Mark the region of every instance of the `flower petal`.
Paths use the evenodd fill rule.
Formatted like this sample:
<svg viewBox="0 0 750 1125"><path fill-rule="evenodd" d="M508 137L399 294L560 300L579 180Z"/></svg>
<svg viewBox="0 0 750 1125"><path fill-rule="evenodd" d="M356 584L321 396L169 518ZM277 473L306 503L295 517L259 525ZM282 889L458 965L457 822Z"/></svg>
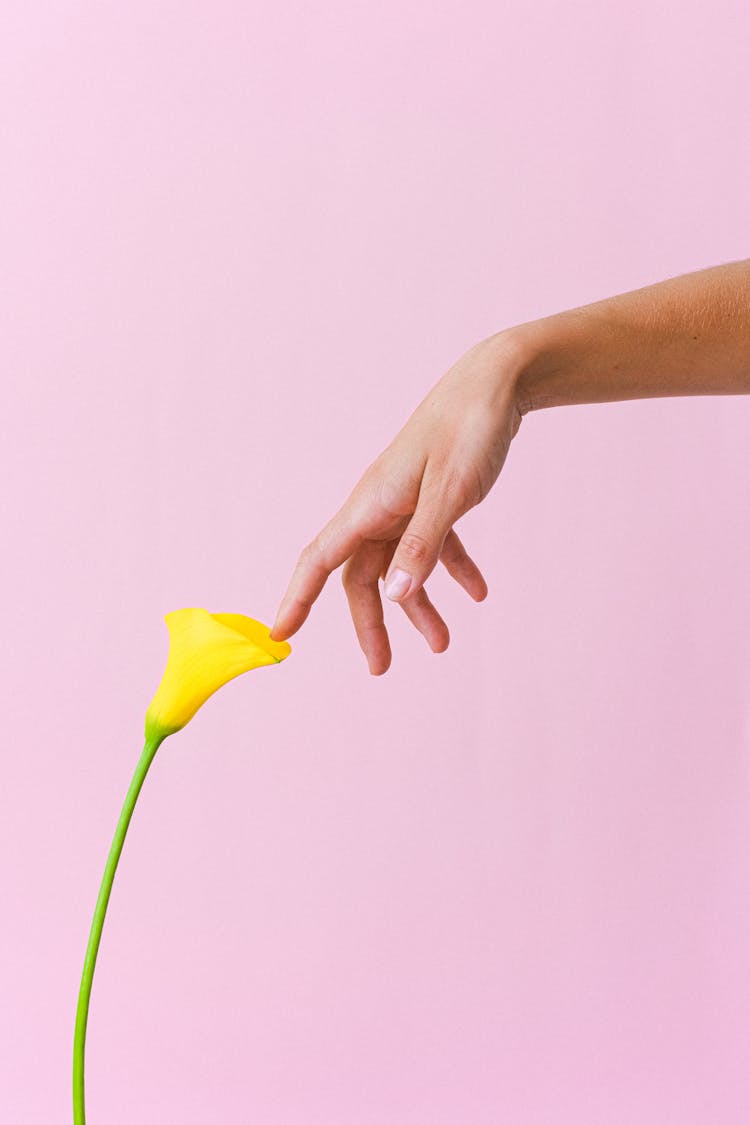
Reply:
<svg viewBox="0 0 750 1125"><path fill-rule="evenodd" d="M240 614L217 613L211 615L215 620L241 633L249 640L263 648L279 662L291 653L291 648L287 642L278 642L270 639L270 629L262 623Z"/></svg>
<svg viewBox="0 0 750 1125"><path fill-rule="evenodd" d="M171 612L165 618L171 638L166 670L146 715L146 737L164 737L182 728L209 697L225 683L250 669L279 662L292 651L288 643L271 641L268 628L261 623L239 614L210 614L205 609L191 608Z"/></svg>

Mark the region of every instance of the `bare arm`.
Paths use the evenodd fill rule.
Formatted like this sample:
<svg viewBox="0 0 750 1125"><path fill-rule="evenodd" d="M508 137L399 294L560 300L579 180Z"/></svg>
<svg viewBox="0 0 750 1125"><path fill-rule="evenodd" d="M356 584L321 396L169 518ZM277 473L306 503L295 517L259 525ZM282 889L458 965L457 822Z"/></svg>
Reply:
<svg viewBox="0 0 750 1125"><path fill-rule="evenodd" d="M384 620L379 581L384 579L386 596L398 603L435 652L448 647L448 629L424 590L425 581L439 561L477 602L487 596L486 582L453 528L458 519L486 496L501 471L510 444L527 412L544 407L652 397L750 393L750 259L698 271L504 330L474 345L436 384L383 453L370 465L340 510L303 551L280 606L271 636L283 640L299 630L331 572L343 564L343 582L358 639L373 674L382 674L390 665L391 651Z"/></svg>
<svg viewBox="0 0 750 1125"><path fill-rule="evenodd" d="M697 271L532 322L510 329L525 338L526 361L517 385L522 412L547 406L653 397L746 393L750 391L750 259Z"/></svg>

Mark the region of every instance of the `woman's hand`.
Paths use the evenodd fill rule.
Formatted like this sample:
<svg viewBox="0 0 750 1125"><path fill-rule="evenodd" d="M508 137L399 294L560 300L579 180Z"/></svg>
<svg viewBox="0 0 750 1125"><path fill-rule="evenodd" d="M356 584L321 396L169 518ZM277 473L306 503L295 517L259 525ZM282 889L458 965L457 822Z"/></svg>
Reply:
<svg viewBox="0 0 750 1125"><path fill-rule="evenodd" d="M485 497L501 471L511 441L520 426L522 414L517 398L516 379L521 368L519 351L512 333L502 332L475 345L444 375L382 454L368 468L340 510L302 552L278 612L271 636L277 640L287 639L300 628L330 574L343 563L343 583L356 633L372 674L381 675L390 666L391 654L378 581L384 579L386 596L398 603L435 653L444 651L449 643L448 629L423 587L438 560L476 602L487 595L486 582L453 528L458 519Z"/></svg>
<svg viewBox="0 0 750 1125"><path fill-rule="evenodd" d="M343 580L358 638L373 674L386 672L391 656L377 580L384 577L386 595L399 603L436 653L448 647L448 629L422 586L439 560L476 601L486 597L486 583L455 532L454 522L486 496L502 468L510 444L526 411L552 406L666 396L750 393L750 258L701 270L503 330L472 347L440 380L389 446L368 469L340 511L303 551L272 629L273 639L284 640L299 629L330 573L344 562Z"/></svg>
<svg viewBox="0 0 750 1125"><path fill-rule="evenodd" d="M456 520L485 497L501 471L511 441L526 411L551 406L677 395L750 393L750 258L697 271L501 331L472 347L439 381L394 440L366 472L340 511L303 551L280 608L271 636L283 641L300 627L331 572L344 563L343 579L355 628L373 674L383 674L391 660L378 583L384 577L386 596L398 602L435 652L448 647L448 628L428 598L423 584L439 560L476 601L486 597L486 583L453 529Z"/></svg>

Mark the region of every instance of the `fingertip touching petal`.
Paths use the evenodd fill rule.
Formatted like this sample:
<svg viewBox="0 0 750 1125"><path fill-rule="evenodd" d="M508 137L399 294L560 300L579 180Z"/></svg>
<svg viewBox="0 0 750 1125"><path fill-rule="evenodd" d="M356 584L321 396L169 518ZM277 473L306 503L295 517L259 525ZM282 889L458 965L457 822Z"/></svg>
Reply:
<svg viewBox="0 0 750 1125"><path fill-rule="evenodd" d="M147 712L146 737L164 737L182 728L213 693L226 682L251 669L280 662L292 651L286 642L271 641L269 628L260 622L240 614L211 614L202 608L188 608L167 613L165 620L171 638L166 668L161 682Z"/></svg>

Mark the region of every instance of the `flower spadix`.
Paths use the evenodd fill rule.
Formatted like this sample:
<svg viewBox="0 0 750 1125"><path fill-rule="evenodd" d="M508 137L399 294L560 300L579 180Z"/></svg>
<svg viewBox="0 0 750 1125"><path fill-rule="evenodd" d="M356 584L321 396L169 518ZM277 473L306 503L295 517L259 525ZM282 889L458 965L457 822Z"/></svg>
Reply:
<svg viewBox="0 0 750 1125"><path fill-rule="evenodd" d="M244 615L222 613L212 614L202 608L187 608L168 613L165 618L169 632L170 642L167 665L161 682L147 712L145 730L147 740L164 738L185 726L205 701L225 683L251 669L280 662L292 651L288 643L270 640L270 629L261 623Z"/></svg>

